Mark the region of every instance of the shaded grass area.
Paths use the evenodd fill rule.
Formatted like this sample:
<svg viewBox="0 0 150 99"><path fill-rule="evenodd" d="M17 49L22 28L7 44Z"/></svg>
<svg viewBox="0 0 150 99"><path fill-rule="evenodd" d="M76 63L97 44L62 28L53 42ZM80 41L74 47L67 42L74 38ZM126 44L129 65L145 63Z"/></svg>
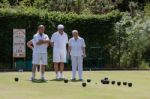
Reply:
<svg viewBox="0 0 150 99"><path fill-rule="evenodd" d="M54 72L46 72L46 77L49 81L42 81L38 79L39 77L40 79L40 73L37 74L37 80L34 82L32 82L28 80L30 77L31 73L29 72L25 72L21 73L15 72L0 73L0 98L3 99L92 99L90 98L97 99L150 99L150 93L149 95L150 87L150 72L148 71L93 71L89 72L88 71L84 72L84 78L85 80L89 78L92 79L91 83L87 83L87 87L82 88L82 82L78 81L68 81L70 82L66 83L65 84L63 80L55 80L54 77L55 77ZM124 81L133 83L133 87L129 87L121 85L122 86L112 85L101 85L100 80L105 77L108 77L112 82L112 80L124 82ZM65 72L64 74L66 78L70 79L71 77L71 72ZM15 82L14 80L15 76L19 78L19 82Z"/></svg>

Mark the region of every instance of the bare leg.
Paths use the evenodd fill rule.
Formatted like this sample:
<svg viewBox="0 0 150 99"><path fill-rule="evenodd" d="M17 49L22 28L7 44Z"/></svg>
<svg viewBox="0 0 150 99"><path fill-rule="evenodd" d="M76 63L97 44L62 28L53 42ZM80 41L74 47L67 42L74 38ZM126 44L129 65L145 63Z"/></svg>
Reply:
<svg viewBox="0 0 150 99"><path fill-rule="evenodd" d="M44 74L45 72L45 65L41 65L41 73Z"/></svg>
<svg viewBox="0 0 150 99"><path fill-rule="evenodd" d="M41 65L41 79L42 79L46 78L44 77L45 69L45 65Z"/></svg>
<svg viewBox="0 0 150 99"><path fill-rule="evenodd" d="M33 64L32 69L32 79L36 78L35 77L36 67L38 65Z"/></svg>
<svg viewBox="0 0 150 99"><path fill-rule="evenodd" d="M38 72L41 71L41 65L39 65L38 64L37 69Z"/></svg>
<svg viewBox="0 0 150 99"><path fill-rule="evenodd" d="M32 68L32 73L35 73L36 71L36 65L33 65Z"/></svg>
<svg viewBox="0 0 150 99"><path fill-rule="evenodd" d="M54 63L54 69L57 75L58 71L58 63Z"/></svg>
<svg viewBox="0 0 150 99"><path fill-rule="evenodd" d="M64 63L60 63L60 73L63 73L64 67Z"/></svg>
<svg viewBox="0 0 150 99"><path fill-rule="evenodd" d="M63 79L64 78L63 73L64 67L64 63L60 63L60 78Z"/></svg>
<svg viewBox="0 0 150 99"><path fill-rule="evenodd" d="M56 79L59 79L60 77L58 70L59 68L58 67L59 63L54 63L54 69L56 73Z"/></svg>

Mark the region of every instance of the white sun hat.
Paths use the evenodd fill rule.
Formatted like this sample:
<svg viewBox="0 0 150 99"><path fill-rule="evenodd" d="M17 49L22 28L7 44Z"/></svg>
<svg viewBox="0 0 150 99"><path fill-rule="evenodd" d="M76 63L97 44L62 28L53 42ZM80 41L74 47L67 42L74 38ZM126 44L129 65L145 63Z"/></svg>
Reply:
<svg viewBox="0 0 150 99"><path fill-rule="evenodd" d="M57 29L64 29L64 25L60 24L57 26Z"/></svg>

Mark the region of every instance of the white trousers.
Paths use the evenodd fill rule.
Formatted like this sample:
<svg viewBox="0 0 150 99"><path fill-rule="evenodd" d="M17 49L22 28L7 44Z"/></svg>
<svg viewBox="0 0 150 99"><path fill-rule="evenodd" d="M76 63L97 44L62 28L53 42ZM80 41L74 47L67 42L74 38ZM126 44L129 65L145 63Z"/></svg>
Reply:
<svg viewBox="0 0 150 99"><path fill-rule="evenodd" d="M83 70L83 57L81 56L71 56L72 66L72 79L76 78L76 71L78 68L78 73L79 79L84 79L82 78Z"/></svg>

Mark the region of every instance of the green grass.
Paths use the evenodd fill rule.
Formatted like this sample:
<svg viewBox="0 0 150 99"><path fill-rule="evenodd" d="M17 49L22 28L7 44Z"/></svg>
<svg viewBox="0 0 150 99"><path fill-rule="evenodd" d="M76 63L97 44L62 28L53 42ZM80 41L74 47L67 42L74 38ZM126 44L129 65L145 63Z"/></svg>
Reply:
<svg viewBox="0 0 150 99"><path fill-rule="evenodd" d="M93 79L91 83L88 83L87 87L83 88L81 85L81 82L70 82L66 84L62 81L53 81L52 79L55 77L54 72L46 72L46 76L49 81L41 83L33 83L29 81L28 80L31 74L30 72L25 72L21 73L15 72L0 73L0 99L150 99L150 72L148 71L94 71L90 72L84 72L84 77L85 79L89 78ZM110 79L111 80L132 82L133 83L133 87L131 88L126 86L108 85L104 85L100 84L100 79L104 78L105 77L109 77ZM71 78L71 72L66 72L64 73L67 78ZM19 82L14 82L14 77L19 77ZM38 75L41 73L38 73L37 77L41 77Z"/></svg>

